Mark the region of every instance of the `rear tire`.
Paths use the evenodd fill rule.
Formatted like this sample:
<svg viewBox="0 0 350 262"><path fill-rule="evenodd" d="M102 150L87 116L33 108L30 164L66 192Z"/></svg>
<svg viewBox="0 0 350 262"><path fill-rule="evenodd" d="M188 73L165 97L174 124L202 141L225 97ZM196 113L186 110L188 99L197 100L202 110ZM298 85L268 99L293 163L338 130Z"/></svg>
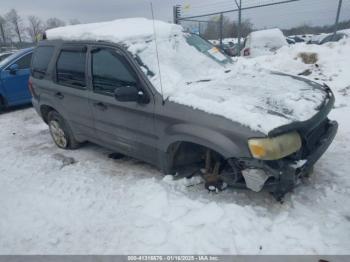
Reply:
<svg viewBox="0 0 350 262"><path fill-rule="evenodd" d="M56 145L60 148L65 149L75 149L79 147L80 143L75 139L72 131L67 123L59 113L55 111L50 111L48 114L48 123L51 136Z"/></svg>

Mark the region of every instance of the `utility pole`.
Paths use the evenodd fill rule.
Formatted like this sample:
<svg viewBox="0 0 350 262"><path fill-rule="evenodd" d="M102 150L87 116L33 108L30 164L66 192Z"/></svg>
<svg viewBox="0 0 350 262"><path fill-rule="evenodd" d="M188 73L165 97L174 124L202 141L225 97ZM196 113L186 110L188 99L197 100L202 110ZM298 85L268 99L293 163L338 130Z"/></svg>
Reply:
<svg viewBox="0 0 350 262"><path fill-rule="evenodd" d="M342 3L342 0L339 0L338 5L337 13L336 18L335 25L334 25L333 40L336 34L337 33L339 20Z"/></svg>
<svg viewBox="0 0 350 262"><path fill-rule="evenodd" d="M177 5L173 6L173 20L174 24L180 24L181 12L181 7L180 5Z"/></svg>
<svg viewBox="0 0 350 262"><path fill-rule="evenodd" d="M237 1L238 0L235 0L236 4L238 8L238 26L237 31L238 43L238 47L239 53L238 51L238 56L240 56L241 44L241 15L242 11L241 4L241 0L239 0L239 5Z"/></svg>
<svg viewBox="0 0 350 262"><path fill-rule="evenodd" d="M222 49L222 46L223 42L222 44L223 36L223 13L221 13L220 16L220 26L219 30L220 34L220 46Z"/></svg>

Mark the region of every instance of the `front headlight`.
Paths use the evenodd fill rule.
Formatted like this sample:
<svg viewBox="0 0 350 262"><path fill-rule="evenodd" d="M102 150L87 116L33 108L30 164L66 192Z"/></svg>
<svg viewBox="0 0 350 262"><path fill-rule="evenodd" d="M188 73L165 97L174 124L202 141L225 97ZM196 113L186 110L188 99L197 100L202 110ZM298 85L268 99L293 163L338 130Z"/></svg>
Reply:
<svg viewBox="0 0 350 262"><path fill-rule="evenodd" d="M287 133L276 137L270 138L264 138L248 139L248 143L250 151L253 157L264 160L275 160L280 159L293 153L297 151L301 148L302 142L300 136L297 132Z"/></svg>

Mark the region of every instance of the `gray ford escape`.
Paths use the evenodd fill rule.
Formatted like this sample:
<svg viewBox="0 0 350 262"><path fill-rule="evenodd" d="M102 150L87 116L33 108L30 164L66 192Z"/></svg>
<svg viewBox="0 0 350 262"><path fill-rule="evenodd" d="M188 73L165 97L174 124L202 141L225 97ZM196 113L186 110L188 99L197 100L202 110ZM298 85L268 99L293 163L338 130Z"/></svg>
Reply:
<svg viewBox="0 0 350 262"><path fill-rule="evenodd" d="M332 141L337 131L337 122L328 120L327 116L334 103L334 96L329 88L304 79L276 73L271 73L279 77L302 83L310 96L305 101L310 102L318 93L322 101L315 109L315 115L305 120L298 120L296 113L298 109L284 107L279 112L276 103L271 103L271 98L264 102L270 106L267 110L262 103L250 110L253 113L266 112L266 121L270 121L269 115L287 122L264 133L261 128L263 121L256 129L218 114L195 108L164 97L151 80L157 73L141 52L131 52L128 44L103 41L50 39L49 35L47 40L41 41L36 48L33 56L29 86L33 96L32 102L37 112L49 126L51 136L58 147L66 149L76 149L83 141L89 141L155 165L167 174L176 174L181 177L193 175L198 171L204 178L206 187L210 190L221 190L227 185L238 188L248 188L259 192L263 187L279 199L297 184L298 179L309 174L315 163L326 150ZM223 55L213 54L218 51L207 42L197 36L184 33L183 37L192 50L213 61L229 75L231 71L225 67L231 60ZM210 85L215 83L209 78L186 83L186 91L195 89L198 84ZM240 88L238 76L234 76L238 83L232 82L232 88ZM248 110L240 119L251 118ZM147 39L144 46L153 44Z"/></svg>

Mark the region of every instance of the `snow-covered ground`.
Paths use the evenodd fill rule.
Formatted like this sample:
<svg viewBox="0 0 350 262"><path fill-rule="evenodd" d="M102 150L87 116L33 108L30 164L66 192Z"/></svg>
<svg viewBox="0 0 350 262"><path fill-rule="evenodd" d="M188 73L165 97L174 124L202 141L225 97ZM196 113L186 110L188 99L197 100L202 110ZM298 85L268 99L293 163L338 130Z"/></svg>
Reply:
<svg viewBox="0 0 350 262"><path fill-rule="evenodd" d="M75 151L62 151L52 143L47 127L31 108L12 111L0 115L0 254L78 254L82 253L127 254L179 254L199 253L229 254L350 254L350 211L348 203L350 196L350 125L349 121L350 91L350 41L343 41L322 46L298 44L280 49L276 55L260 57L253 59L238 58L237 65L243 70L248 66L265 67L295 74L309 69L311 73L308 78L321 82L327 82L333 89L337 98L336 107L329 117L339 121L340 129L334 142L316 165L313 176L287 195L283 204L278 203L266 193L256 193L248 191L229 189L218 194L208 193L198 179L174 181L169 176L163 177L159 171L148 165L129 158L114 160L108 158L108 150L89 144ZM299 51L316 51L319 55L318 66L304 64L296 57Z"/></svg>

